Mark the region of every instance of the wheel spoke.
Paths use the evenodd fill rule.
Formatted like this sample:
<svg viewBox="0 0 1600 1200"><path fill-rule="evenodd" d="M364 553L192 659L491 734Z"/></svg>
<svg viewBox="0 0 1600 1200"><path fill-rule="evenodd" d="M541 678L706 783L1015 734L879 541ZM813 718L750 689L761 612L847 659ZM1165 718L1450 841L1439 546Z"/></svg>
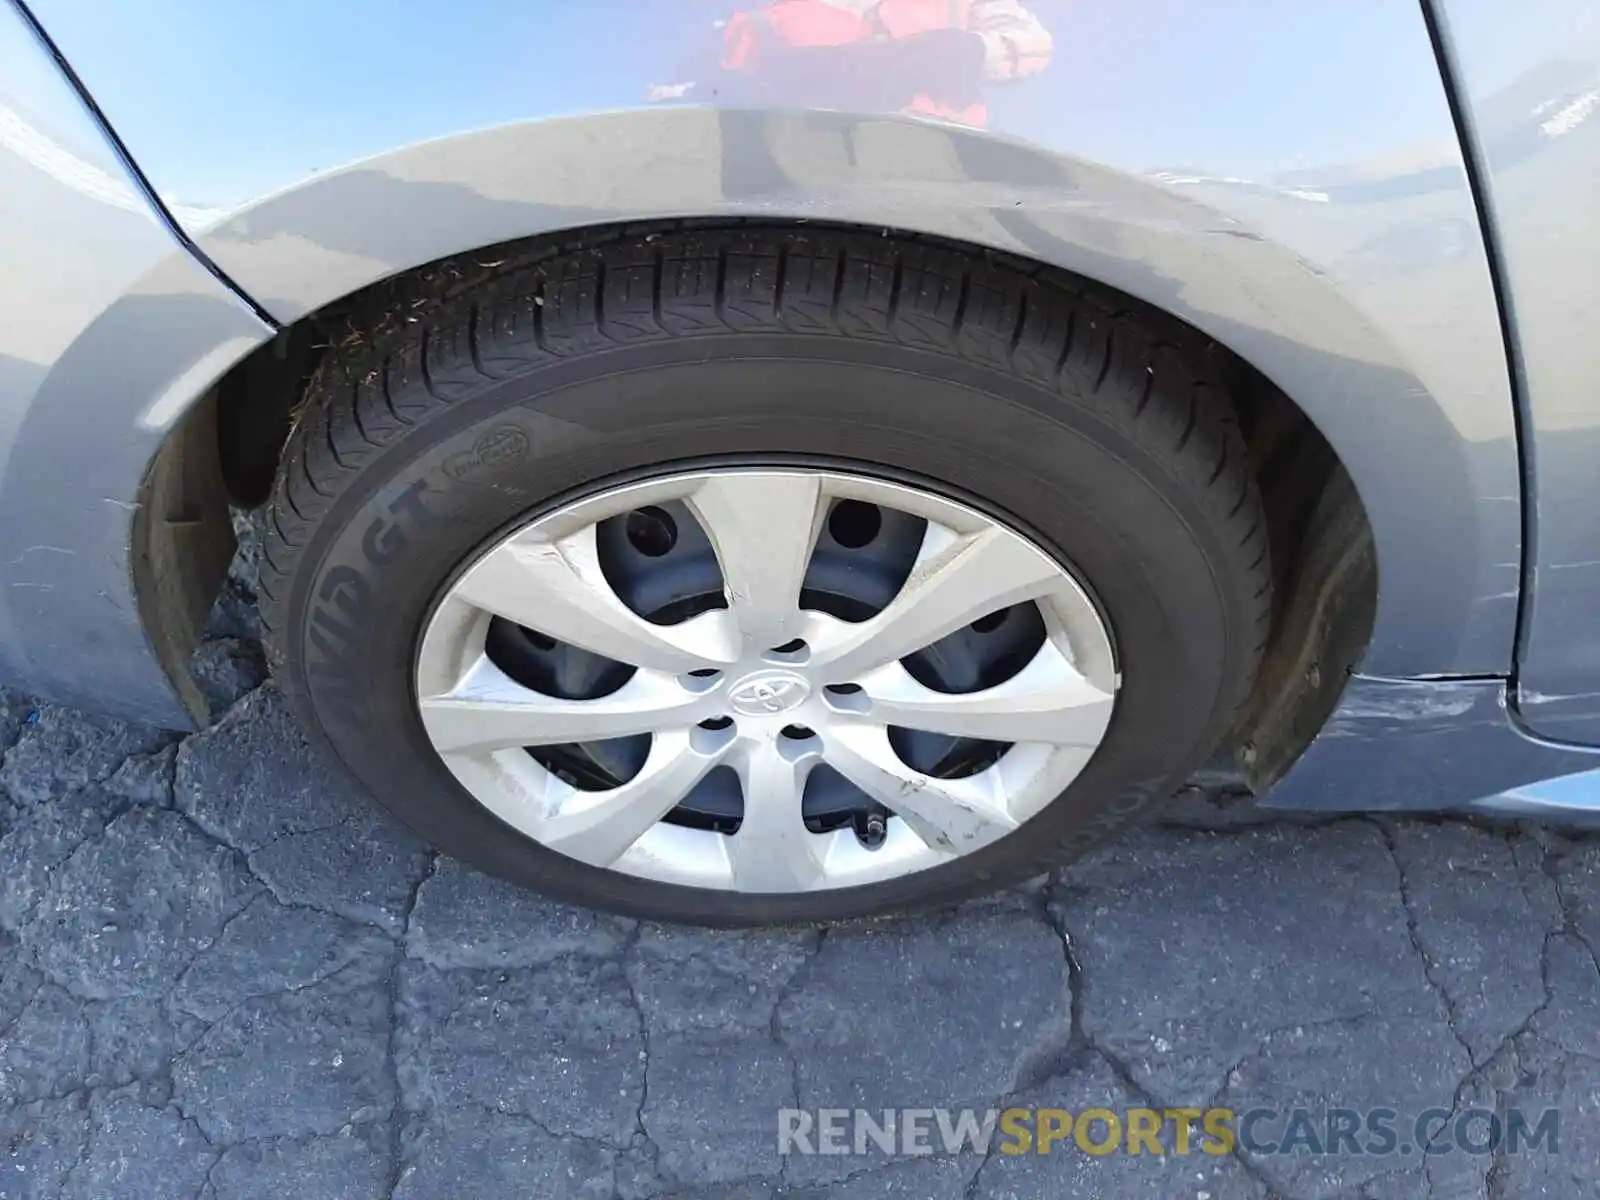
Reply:
<svg viewBox="0 0 1600 1200"><path fill-rule="evenodd" d="M829 765L908 824L932 849L964 854L1000 838L1017 827L989 786L977 779L941 780L916 772L901 761L890 744L886 727L864 723L837 723L825 733L824 758Z"/></svg>
<svg viewBox="0 0 1600 1200"><path fill-rule="evenodd" d="M731 663L737 656L723 613L708 613L676 626L655 626L630 610L614 592L600 567L593 525L574 535L551 541L532 531L507 541L484 557L457 584L454 594L472 605L556 639L624 663L669 672L684 672L713 663Z"/></svg>
<svg viewBox="0 0 1600 1200"><path fill-rule="evenodd" d="M731 610L748 651L756 653L785 644L800 632L799 597L802 583L812 555L822 515L822 483L817 475L741 472L708 478L687 500L714 544Z"/></svg>
<svg viewBox="0 0 1600 1200"><path fill-rule="evenodd" d="M436 748L446 753L481 753L506 748L603 740L666 729L687 727L719 711L714 693L690 693L672 676L642 669L616 692L594 700L570 700L547 696L516 683L484 657L458 686L447 693L419 699L424 726Z"/></svg>
<svg viewBox="0 0 1600 1200"><path fill-rule="evenodd" d="M807 775L820 758L814 750L782 738L767 737L748 745L735 764L743 787L744 811L739 830L727 838L727 852L735 889L747 892L785 892L806 890L816 885L823 873L822 853L827 841L804 827L801 803Z"/></svg>
<svg viewBox="0 0 1600 1200"><path fill-rule="evenodd" d="M899 662L891 663L860 679L874 722L960 737L971 737L1003 742L1031 742L1092 747L1098 745L1109 721L1115 697L1092 684L1077 671L1053 641L1046 641L1032 661L1012 678L996 686L973 693L955 694L936 691L916 681Z"/></svg>
<svg viewBox="0 0 1600 1200"><path fill-rule="evenodd" d="M982 616L1023 601L1034 599L1061 585L1062 571L1040 552L996 526L963 536L930 524L921 555L897 596L875 617L858 625L830 624L831 635L812 651L811 666L843 682L909 655Z"/></svg>
<svg viewBox="0 0 1600 1200"><path fill-rule="evenodd" d="M704 753L695 748L691 736L683 730L655 736L648 758L636 776L619 787L599 792L571 791L554 812L539 821L535 835L553 849L593 865L607 866L614 862L678 804L691 789L720 761L721 752Z"/></svg>

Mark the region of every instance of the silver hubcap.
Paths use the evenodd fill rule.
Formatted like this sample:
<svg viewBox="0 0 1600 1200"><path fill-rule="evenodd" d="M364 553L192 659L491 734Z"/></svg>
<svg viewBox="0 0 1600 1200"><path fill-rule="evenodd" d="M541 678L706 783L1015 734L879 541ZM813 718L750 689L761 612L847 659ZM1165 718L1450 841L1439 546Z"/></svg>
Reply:
<svg viewBox="0 0 1600 1200"><path fill-rule="evenodd" d="M939 865L1003 838L1047 805L1084 769L1110 723L1118 681L1109 636L1092 603L1067 572L1028 540L968 507L908 486L829 471L730 469L689 473L613 489L535 520L481 555L449 590L424 632L417 665L417 694L425 731L447 767L480 803L523 834L581 862L659 881L753 893L789 892L873 883ZM646 619L624 602L604 570L596 530L609 519L675 501L688 510L713 547L726 605L668 625ZM834 505L860 502L925 521L910 570L887 605L864 620L847 620L801 605L802 584ZM1045 633L1035 652L1005 678L979 690L948 693L918 681L903 660L956 632L1019 605L1036 605ZM636 669L614 690L595 699L565 700L519 683L493 662L485 647L494 617ZM581 788L541 763L531 749L646 734L650 746L635 774L613 787ZM821 764L844 778L884 817L869 840L852 827L810 829L802 810L808 779ZM895 747L905 729L1010 745L972 773L942 778L912 768ZM673 812L720 767L736 775L743 809L732 833L685 824Z"/></svg>

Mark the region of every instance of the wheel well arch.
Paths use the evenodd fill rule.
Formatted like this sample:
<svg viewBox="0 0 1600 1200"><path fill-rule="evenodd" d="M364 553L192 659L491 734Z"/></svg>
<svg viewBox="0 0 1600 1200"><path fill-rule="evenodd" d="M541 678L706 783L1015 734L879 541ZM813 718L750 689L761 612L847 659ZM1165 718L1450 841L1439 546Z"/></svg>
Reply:
<svg viewBox="0 0 1600 1200"><path fill-rule="evenodd" d="M1322 726L1371 640L1377 606L1377 564L1371 523L1345 462L1302 407L1238 352L1167 311L1121 292L1127 307L1160 322L1187 353L1206 356L1227 384L1267 511L1276 596L1270 637L1255 687L1210 774L1262 791L1284 773ZM369 285L294 320L225 375L197 413L214 432L217 464L233 504L251 509L265 502L307 382L328 348L374 322L418 320L427 305L446 302L490 280L509 263L526 263L556 253L618 241L641 240L690 227L790 226L794 223L709 218L602 225L510 242L443 259ZM925 241L986 258L1026 273L1072 282L1086 278L1050 265L936 235L873 228L873 232ZM862 230L861 225L812 221L809 228Z"/></svg>

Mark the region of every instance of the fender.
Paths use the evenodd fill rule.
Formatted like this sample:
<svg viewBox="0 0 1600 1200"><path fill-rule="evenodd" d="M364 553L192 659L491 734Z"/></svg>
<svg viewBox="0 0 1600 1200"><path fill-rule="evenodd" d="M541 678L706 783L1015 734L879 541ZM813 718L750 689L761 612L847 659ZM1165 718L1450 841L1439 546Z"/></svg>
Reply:
<svg viewBox="0 0 1600 1200"><path fill-rule="evenodd" d="M714 36L678 5L641 7L618 0L512 11L489 0L398 8L288 1L248 29L223 5L178 14L156 0L106 7L83 0L35 0L33 8L193 242L275 320L291 322L370 283L448 255L581 226L672 217L830 220L938 234L1082 273L1178 315L1252 363L1306 411L1350 468L1375 532L1381 594L1363 670L1376 675L1505 674L1511 665L1520 577L1521 485L1506 359L1483 240L1423 14L1411 0L1376 0L1359 14L1328 6L1219 6L1201 26L1178 0L1084 18L1052 0L1032 0L1053 34L1055 60L1036 76L991 88L986 130L863 107L821 74L802 79L804 100L695 82L656 90L691 103L648 104L649 84L673 81L674 56L661 45Z"/></svg>
<svg viewBox="0 0 1600 1200"><path fill-rule="evenodd" d="M178 572L137 570L135 524L154 523L165 546L205 547L212 566L225 571L232 535L224 517L219 531L196 519L184 502L200 481L193 471L152 473L152 462L180 418L206 394L211 382L273 333L268 326L187 252L26 22L8 5L0 3L0 263L28 285L0 289L0 681L48 698L177 728L188 727L205 705L180 668L189 647L141 621L136 572L179 591ZM203 607L210 599L199 586L182 600ZM144 484L158 473L163 483L158 504Z"/></svg>
<svg viewBox="0 0 1600 1200"><path fill-rule="evenodd" d="M1313 236L1318 220L1378 220L1382 204L1334 214L1315 202L1283 197L1272 203L1299 207L1271 237L1265 212L1248 224L1221 205L1239 199L1222 186L1181 188L967 130L898 118L679 109L618 113L522 124L392 152L270 198L200 233L199 244L275 316L287 322L384 277L444 256L534 234L647 218L727 216L832 220L943 235L1065 268L1118 288L1189 321L1252 363L1307 411L1350 468L1375 530L1381 598L1365 669L1394 676L1504 671L1509 665L1519 574L1519 482L1513 418L1491 287L1476 243L1431 285L1438 303L1484 328L1470 347L1453 330L1416 331L1408 348L1368 310L1402 308L1398 294L1365 295L1297 252L1285 235Z"/></svg>

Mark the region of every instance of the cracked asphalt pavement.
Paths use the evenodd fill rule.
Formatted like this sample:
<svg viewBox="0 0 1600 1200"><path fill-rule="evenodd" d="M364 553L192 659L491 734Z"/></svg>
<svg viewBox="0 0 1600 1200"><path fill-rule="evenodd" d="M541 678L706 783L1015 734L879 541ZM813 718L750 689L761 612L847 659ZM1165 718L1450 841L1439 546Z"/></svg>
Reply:
<svg viewBox="0 0 1600 1200"><path fill-rule="evenodd" d="M1162 822L1032 887L919 918L731 935L636 923L543 901L438 856L396 828L314 758L263 671L246 586L236 580L214 617L200 672L224 716L187 739L0 695L0 1197L447 1197L999 1200L1071 1195L1233 1198L1590 1197L1600 1176L1600 841L1533 828L1359 817L1297 822L1191 795ZM1560 1152L1480 1155L1091 1155L779 1156L778 1109L1010 1106L1331 1109L1560 1109Z"/></svg>

